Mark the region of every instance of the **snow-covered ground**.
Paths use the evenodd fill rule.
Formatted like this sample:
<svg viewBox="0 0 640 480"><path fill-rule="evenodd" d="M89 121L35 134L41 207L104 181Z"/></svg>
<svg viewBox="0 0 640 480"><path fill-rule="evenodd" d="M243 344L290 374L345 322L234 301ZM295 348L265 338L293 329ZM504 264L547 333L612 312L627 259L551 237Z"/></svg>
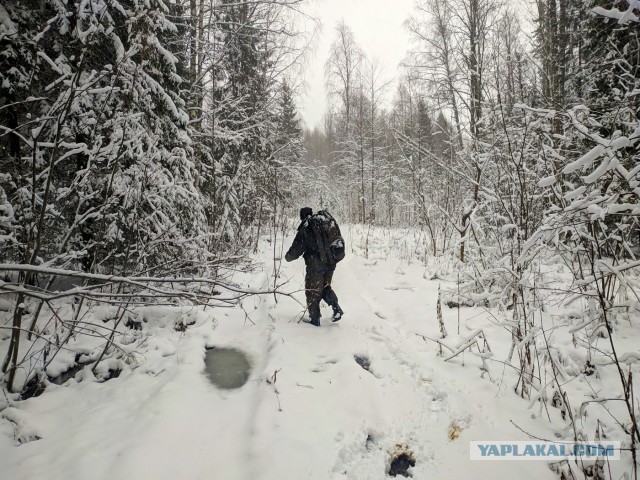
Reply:
<svg viewBox="0 0 640 480"><path fill-rule="evenodd" d="M515 376L503 363L489 362L490 372L481 371L482 359L467 352L445 363L436 344L422 337L439 338L436 305L439 287L452 288L453 282L434 278L436 263L425 266L411 251L410 240L379 233L367 239L358 228L343 228L351 249L335 273L334 286L346 315L339 323L331 323L329 307L324 307L321 329L299 321L304 307L304 265L302 260L279 267L278 282L289 280L284 289L294 293L292 297L267 295L247 298L241 308L220 309L149 307L140 311L146 340L137 346L138 358L117 378L101 383L86 369L61 386L51 384L41 396L13 403L0 414L0 459L2 478L21 479L342 479L384 479L396 444L405 444L412 452L417 464L408 471L417 479L489 478L496 479L557 478L544 461L469 461L470 440L525 440L530 438L515 426L543 438L568 438L558 408L547 414L540 403L526 401L514 394ZM478 308L450 309L442 308L450 346L482 327L496 359L506 360L512 336L485 311ZM204 373L205 346L235 347L249 354L253 367L249 382L238 390L219 390L210 384ZM234 280L253 288L266 288L274 282L273 246L266 241L257 259L263 262L261 271L238 275ZM172 327L186 318L196 322L181 333ZM368 372L356 362L354 356L369 359ZM459 312L461 332L456 335ZM285 252L291 238L285 238Z"/></svg>

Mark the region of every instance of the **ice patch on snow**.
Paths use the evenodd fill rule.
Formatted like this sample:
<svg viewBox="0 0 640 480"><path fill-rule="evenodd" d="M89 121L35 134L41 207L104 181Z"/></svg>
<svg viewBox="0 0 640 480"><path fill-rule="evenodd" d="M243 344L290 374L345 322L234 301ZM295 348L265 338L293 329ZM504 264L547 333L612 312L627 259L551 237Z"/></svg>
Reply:
<svg viewBox="0 0 640 480"><path fill-rule="evenodd" d="M248 381L251 371L251 364L248 357L242 352L233 348L213 348L207 351L205 358L205 371L210 381L216 386L223 389L236 389L241 387Z"/></svg>

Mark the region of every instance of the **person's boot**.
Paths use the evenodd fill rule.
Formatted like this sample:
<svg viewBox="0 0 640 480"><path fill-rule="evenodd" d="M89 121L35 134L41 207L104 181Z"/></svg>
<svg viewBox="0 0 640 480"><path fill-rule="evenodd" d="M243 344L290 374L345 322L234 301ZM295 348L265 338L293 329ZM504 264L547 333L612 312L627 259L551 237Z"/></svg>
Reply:
<svg viewBox="0 0 640 480"><path fill-rule="evenodd" d="M337 305L333 307L334 314L333 312L333 322L336 322L340 320L341 319L344 312L343 311L340 307L341 306Z"/></svg>
<svg viewBox="0 0 640 480"><path fill-rule="evenodd" d="M316 326L316 327L320 327L320 323L319 318L311 318L310 320L310 324Z"/></svg>

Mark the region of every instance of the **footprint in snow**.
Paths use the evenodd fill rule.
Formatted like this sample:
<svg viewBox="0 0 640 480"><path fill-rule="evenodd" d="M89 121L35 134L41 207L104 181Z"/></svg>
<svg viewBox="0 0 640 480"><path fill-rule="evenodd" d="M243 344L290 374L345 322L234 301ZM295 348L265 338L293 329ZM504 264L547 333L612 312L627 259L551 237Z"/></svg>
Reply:
<svg viewBox="0 0 640 480"><path fill-rule="evenodd" d="M393 286L385 287L385 290L396 291L401 290L405 290L414 291L415 289L415 287L411 286L405 286L395 285Z"/></svg>
<svg viewBox="0 0 640 480"><path fill-rule="evenodd" d="M326 361L321 363L311 370L312 372L317 373L323 372L327 370L331 365L334 365L338 363L338 359L330 359Z"/></svg>

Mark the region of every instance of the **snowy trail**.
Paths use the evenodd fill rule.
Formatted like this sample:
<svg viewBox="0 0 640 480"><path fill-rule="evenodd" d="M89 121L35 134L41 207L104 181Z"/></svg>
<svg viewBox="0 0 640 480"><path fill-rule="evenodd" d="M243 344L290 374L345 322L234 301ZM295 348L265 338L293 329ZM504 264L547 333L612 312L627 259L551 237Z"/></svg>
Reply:
<svg viewBox="0 0 640 480"><path fill-rule="evenodd" d="M422 279L422 267L400 267L399 262L374 261L351 256L338 266L334 279L334 286L346 314L340 322L331 325L329 309L323 310L322 327L318 329L302 323L275 322L271 333L274 340L264 374L280 369L276 383L282 408L280 413L275 398L265 398L257 415L256 435L253 440L259 455L255 460L254 478L277 479L288 478L292 471L309 478L364 479L384 478L389 466L390 452L397 443L405 443L413 450L417 465L411 470L415 478L463 478L473 473L483 472L495 478L513 478L514 465L492 463L481 465L469 461L468 440L485 439L493 421L476 401L477 393L468 389L466 376L457 381L435 355L434 345L428 345L414 333L436 330L435 311L438 283ZM522 478L553 478L545 465L521 466ZM293 265L283 265L283 273L302 283L303 270L300 262ZM354 355L366 356L371 362L369 373L354 361ZM452 423L462 430L461 438L450 442L448 435ZM277 306L269 305L275 311L286 312L285 301ZM466 430L484 432L479 437L469 438ZM484 394L495 395L489 386ZM407 276L403 268L412 270Z"/></svg>
<svg viewBox="0 0 640 480"><path fill-rule="evenodd" d="M6 422L0 422L0 453L8 479L170 479L279 480L293 478L324 479L383 479L389 469L390 451L399 443L407 444L417 460L410 472L417 478L554 478L544 462L469 462L469 440L519 439L507 419L522 418L522 407L497 397L495 384L481 378L477 366L442 361L434 345L425 343L416 333L438 336L435 316L438 282L423 279L424 268L384 257L366 259L352 253L338 266L333 283L346 314L340 322L331 324L329 308L324 307L321 329L300 322L304 268L302 261L281 265L280 279L290 279L287 289L296 291L295 299L269 296L247 299L241 309L176 311L162 308L148 309L148 342L142 365L116 380L98 384L87 371L82 382L69 381L65 386L50 386L46 394L20 403L26 424L40 438L15 448ZM248 384L236 391L222 391L211 386L203 374L204 346L233 346L248 352L254 367ZM260 287L272 282L271 250L264 252L264 272L249 276L245 284ZM176 315L191 315L197 322L181 334L170 327ZM354 354L370 360L369 372L355 362ZM461 431L458 439L449 440L449 431L453 424Z"/></svg>

